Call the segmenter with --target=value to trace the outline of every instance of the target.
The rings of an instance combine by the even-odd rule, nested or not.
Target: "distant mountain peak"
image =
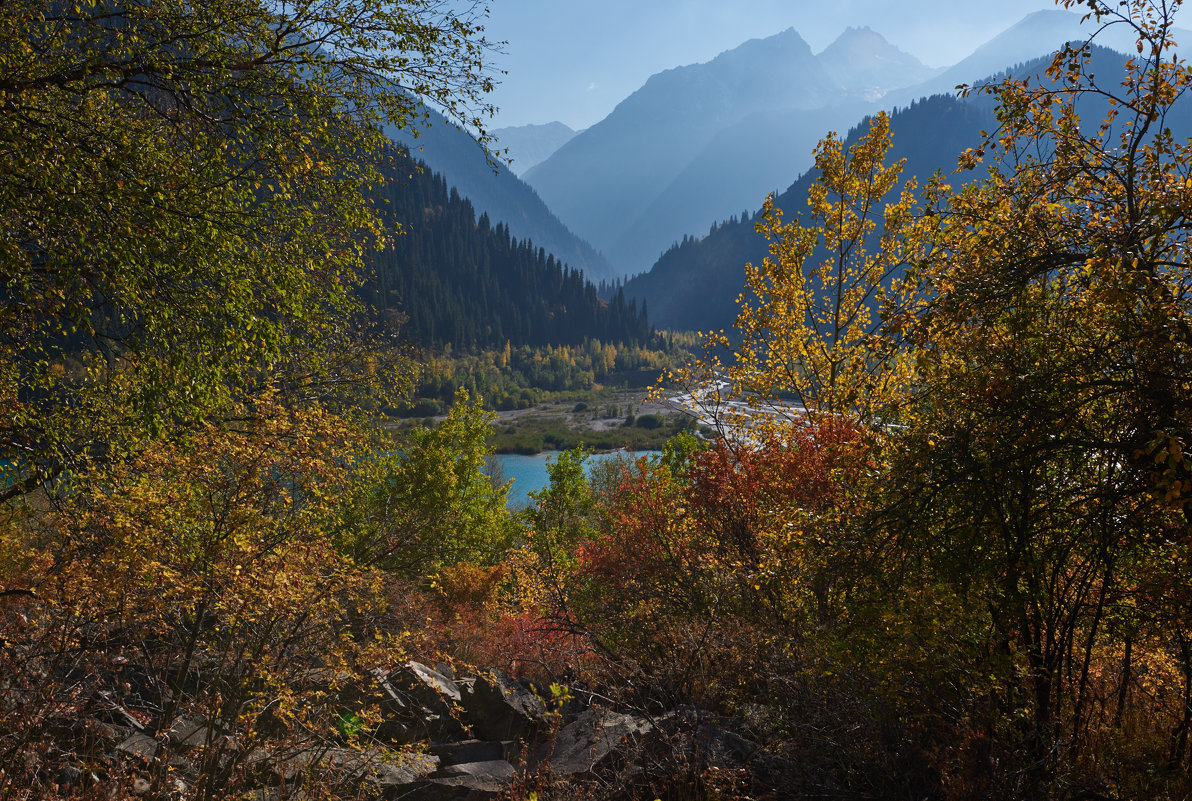
[[[882,36],[866,24],[861,26],[849,26],[845,28],[835,41],[834,44],[843,40],[848,40],[865,36],[874,36],[883,41],[885,41]]]
[[[810,46],[794,27],[790,27],[770,36],[750,39],[732,48],[721,53],[706,65],[713,65],[726,60],[733,60],[744,56],[751,58],[760,53],[775,52],[780,52],[799,57],[805,56],[812,57],[812,50]]]
[[[578,133],[562,122],[554,121],[543,124],[532,124],[494,129],[489,132],[498,140],[496,147],[506,158],[512,171],[520,176],[537,164],[545,160]]]
[[[846,28],[835,41],[815,57],[826,69],[847,90],[873,102],[891,90],[921,82],[931,77],[936,71],[925,66],[915,57],[890,44],[881,34],[867,26]]]

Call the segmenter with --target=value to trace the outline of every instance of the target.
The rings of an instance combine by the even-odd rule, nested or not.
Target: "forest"
[[[477,220],[470,202],[407,153],[399,153],[387,168],[387,184],[375,197],[382,218],[401,229],[392,246],[369,258],[369,278],[363,289],[362,300],[384,317],[396,321],[400,335],[421,345],[441,348],[449,344],[456,349],[500,348],[511,342],[522,346],[579,345],[590,339],[631,346],[652,344],[654,335],[643,309],[620,293],[602,301],[591,282],[529,241],[516,241],[503,223],[492,224],[485,213]]]
[[[746,265],[734,331],[708,333],[699,359],[669,369],[655,390],[685,388],[716,431],[673,436],[660,455],[585,473],[582,449],[561,453],[528,509],[507,510],[508,485],[485,469],[492,412],[457,379],[458,362],[420,360],[373,304],[403,289],[396,266],[447,229],[402,238],[373,198],[398,186],[382,126],[418,127],[420,97],[484,137],[492,75],[482,6],[413,1],[308,3],[8,0],[0,9],[0,512],[0,799],[718,799],[1186,799],[1192,791],[1192,349],[1192,142],[1171,132],[1192,76],[1173,48],[1176,2],[1060,2],[1137,34],[1138,51],[1116,70],[1093,69],[1094,45],[1073,42],[1055,55],[1045,77],[961,89],[989,99],[993,123],[948,171],[915,183],[890,156],[890,116],[876,113],[853,141],[824,137],[798,210],[769,200],[755,221],[770,255]],[[565,340],[528,309],[481,326],[443,282],[444,317],[412,323],[434,343],[469,337],[469,376],[554,356],[598,370],[656,368],[644,314],[630,302],[599,303],[582,277],[481,218],[460,240],[461,254],[489,235],[528,282],[554,281],[543,306],[565,302],[638,333]],[[409,402],[420,379],[436,398],[456,390],[443,422],[392,434],[380,412]],[[416,195],[410,206],[435,217],[440,205]]]

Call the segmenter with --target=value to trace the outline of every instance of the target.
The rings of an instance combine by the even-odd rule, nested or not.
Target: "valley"
[[[320,0],[316,3],[6,0],[0,3],[0,703],[0,801],[1120,801],[1192,799],[1192,76],[1178,0],[1004,0],[999,4],[862,0],[810,8],[783,0],[608,0],[603,4]]]

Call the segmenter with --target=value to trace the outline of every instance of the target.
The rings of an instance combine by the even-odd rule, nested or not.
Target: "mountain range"
[[[938,93],[954,94],[957,84],[973,83],[1054,51],[1069,40],[1083,41],[1090,33],[1078,14],[1060,9],[1032,13],[951,67],[941,70],[928,68],[869,28],[848,28],[826,49],[815,54],[794,29],[745,43],[705,63],[676,68],[655,75],[600,122],[574,137],[523,176],[561,220],[610,259],[614,270],[630,276],[650,268],[666,247],[746,208],[755,208],[766,194],[780,189],[811,165],[814,145],[829,131],[846,131],[869,112],[903,106]],[[1098,34],[1096,42],[1124,52],[1132,49],[1123,26],[1109,26]],[[1192,41],[1192,32],[1176,28],[1176,40]]]
[[[577,132],[561,122],[555,121],[550,123],[499,128],[490,131],[496,142],[500,157],[510,170],[520,177],[528,170],[546,159],[575,136]]]
[[[924,81],[935,73],[869,29],[849,29],[823,52],[817,55],[793,28],[768,38],[752,40],[707,62],[657,73],[601,121],[570,140],[546,160],[524,175],[551,209],[580,236],[595,244],[624,275],[644,271],[676,238],[747,206],[777,187],[775,177],[796,175],[809,165],[811,148],[828,127],[848,126],[873,107],[874,100],[894,88]]]
[[[661,328],[685,330],[731,329],[737,314],[736,298],[744,289],[744,264],[759,263],[769,255],[767,241],[753,228],[761,212],[747,213],[713,226],[704,237],[686,237],[665,253],[648,272],[624,283],[624,293],[649,305],[652,323]],[[888,164],[905,158],[901,179],[916,178],[920,185],[938,170],[946,175],[957,172],[957,156],[967,148],[980,145],[983,132],[996,128],[995,98],[981,93],[962,100],[951,94],[936,94],[894,111],[891,117],[891,148],[884,161]],[[809,188],[818,175],[810,169],[775,198],[775,205],[784,210],[788,221],[806,213]],[[1117,85],[1124,77],[1122,53],[1094,46],[1090,54],[1090,70],[1111,85]],[[1175,104],[1163,122],[1180,137],[1192,134],[1192,99],[1184,97]],[[1104,97],[1088,94],[1076,104],[1083,120],[1103,120],[1109,107]],[[1015,77],[1040,76],[1050,62],[1049,56],[1022,63],[1012,70]],[[846,148],[869,128],[864,119],[845,138]],[[819,251],[810,257],[817,264],[826,255]],[[967,180],[962,174],[956,180]]]
[[[879,108],[893,109],[893,158],[908,158],[907,174],[924,176],[938,168],[952,168],[956,152],[976,143],[980,130],[993,127],[992,102],[986,96],[957,101],[954,87],[992,79],[1014,67],[1016,74],[1034,74],[1042,70],[1040,58],[1068,41],[1087,37],[1077,14],[1061,10],[1032,13],[950,68],[930,69],[868,28],[850,28],[818,54],[793,29],[745,43],[707,62],[658,72],[596,125],[577,133],[560,123],[495,130],[498,154],[504,146],[524,181],[500,161],[490,162],[472,138],[432,113],[433,126],[416,141],[394,132],[483,215],[515,240],[530,238],[560,263],[582,270],[589,280],[601,282],[638,274],[624,286],[627,293],[649,303],[651,322],[662,327],[687,329],[731,326],[746,261],[764,259],[766,246],[753,231],[754,211],[771,191],[788,211],[803,208],[815,144],[829,131],[847,131]],[[1096,39],[1124,51],[1125,39],[1111,27]],[[1176,41],[1192,41],[1192,31],[1176,29]]]

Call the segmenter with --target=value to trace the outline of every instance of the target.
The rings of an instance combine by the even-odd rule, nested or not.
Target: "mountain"
[[[894,104],[904,104],[916,98],[938,93],[954,94],[956,86],[963,84],[975,85],[1003,73],[1008,69],[1046,56],[1061,48],[1067,42],[1085,42],[1093,30],[1091,24],[1081,25],[1081,14],[1059,9],[1033,12],[977,48],[971,55],[924,82],[889,93],[886,102]],[[1097,35],[1095,44],[1131,55],[1135,50],[1134,38],[1127,27],[1120,23],[1108,26]],[[1192,43],[1192,30],[1177,28],[1172,31],[1176,41]]]
[[[516,175],[521,176],[532,167],[546,159],[577,134],[575,131],[563,123],[555,121],[546,124],[517,126],[495,129],[490,132],[497,141],[496,148],[502,152],[502,158]]]
[[[656,262],[650,271],[625,282],[623,292],[649,306],[652,322],[660,328],[676,330],[731,329],[737,314],[736,298],[744,288],[744,267],[747,262],[759,263],[769,254],[766,240],[754,230],[757,212],[714,225],[704,237],[685,236]],[[892,144],[885,163],[906,158],[902,179],[917,177],[921,183],[937,170],[953,174],[958,153],[981,142],[981,132],[996,128],[995,99],[985,94],[962,100],[948,93],[917,100],[891,114]],[[1095,46],[1089,68],[1105,86],[1118,87],[1124,75],[1122,53]],[[775,200],[777,206],[786,211],[788,220],[802,214],[815,173],[808,170]],[[1192,100],[1184,96],[1171,110],[1163,122],[1179,137],[1192,134]],[[1077,104],[1083,120],[1101,121],[1109,109],[1106,98],[1090,93]],[[1041,58],[1021,64],[1012,72],[1020,76],[1042,74],[1050,58]],[[848,134],[846,146],[853,143],[869,127],[865,120]],[[967,180],[966,176],[953,176],[952,182]],[[811,257],[818,262],[822,254]]]
[[[850,27],[817,57],[834,79],[850,93],[868,100],[876,101],[895,89],[921,82],[930,74],[940,70],[930,70],[915,58],[890,44],[879,34],[867,27],[857,28]]]
[[[448,183],[471,201],[478,213],[487,214],[495,222],[504,222],[514,237],[532,240],[562,261],[581,271],[593,281],[599,281],[621,274],[611,267],[607,259],[590,244],[579,237],[555,216],[534,190],[498,161],[491,164],[473,137],[457,128],[436,112],[428,109],[430,125],[416,138],[403,129],[387,128],[386,133],[392,140],[406,147],[432,169],[442,174]]]
[[[514,346],[579,344],[589,339],[640,344],[648,343],[652,333],[644,311],[619,296],[603,301],[590,281],[527,239],[518,239],[504,223],[493,223],[486,213],[477,218],[472,203],[423,163],[421,170],[404,151],[376,198],[383,214],[403,227],[392,248],[371,257],[371,277],[362,288],[363,299],[380,313],[382,319],[401,321],[400,334],[420,344],[437,348],[448,344],[460,349],[501,347],[508,341]]]
[[[773,186],[776,160],[795,174],[810,165],[810,146],[832,126],[850,124],[872,108],[874,98],[905,82],[920,83],[934,73],[868,29],[849,29],[823,53],[816,55],[794,29],[789,29],[769,38],[751,40],[709,62],[658,72],[600,122],[574,137],[545,161],[529,170],[524,176],[559,217],[608,256],[615,268],[626,274],[647,269],[667,245],[742,206],[755,206]],[[714,173],[718,180],[702,179]]]
[[[664,254],[649,272],[625,282],[624,293],[648,304],[654,325],[674,330],[731,329],[737,314],[736,298],[744,289],[744,267],[747,262],[759,263],[769,254],[766,240],[753,229],[759,213],[755,212],[713,227],[704,238],[686,237]],[[925,176],[955,164],[955,155],[976,142],[982,129],[991,127],[994,121],[990,105],[961,101],[947,95],[936,95],[894,112],[891,117],[892,146],[886,163],[902,158],[908,159],[902,177]],[[774,200],[792,219],[805,209],[808,190],[816,175],[809,170]],[[847,134],[846,142],[851,145],[869,127],[866,120]]]

